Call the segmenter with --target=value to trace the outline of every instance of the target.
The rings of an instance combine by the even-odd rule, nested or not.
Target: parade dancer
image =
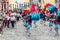
[[[58,5],[57,16],[55,23],[55,33],[56,31],[55,36],[59,36],[59,31],[58,33],[60,26],[60,3],[58,3]]]
[[[49,19],[49,23],[50,31],[52,31],[52,27],[54,23],[55,19],[54,20],[54,16],[51,16]]]
[[[60,17],[59,15],[56,19],[55,24],[55,33],[56,31],[55,36],[59,36],[59,32],[58,31],[60,27]]]
[[[46,18],[46,8],[44,6],[44,10],[43,8],[41,14],[42,14],[42,18],[44,26],[47,24],[45,24]]]
[[[41,22],[40,22],[42,25],[43,21],[43,14],[41,12],[40,17]]]
[[[23,19],[25,19],[23,21],[24,25],[26,28],[26,34],[27,32],[29,37],[31,33],[30,32],[30,28],[32,28],[32,23],[31,16],[29,15],[25,15]]]
[[[26,32],[28,35],[29,37],[31,34],[30,30],[32,27],[32,20],[30,14],[29,16],[30,12],[30,9],[28,7],[26,8],[25,9],[22,16],[23,18],[23,24],[26,28]]]
[[[46,16],[44,12],[43,16],[43,20],[44,26],[46,26],[45,22],[46,20]]]
[[[36,28],[37,27],[36,22],[39,21],[40,17],[40,13],[38,8],[36,4],[32,4],[30,7],[31,11],[30,16],[31,16],[33,23],[34,21],[35,27]]]
[[[28,15],[27,18],[28,18],[27,23],[27,32],[29,33],[28,37],[29,36],[31,35],[30,29],[32,28],[32,20],[30,15]]]
[[[36,28],[37,27],[36,22],[39,21],[40,17],[40,13],[38,12],[32,13],[34,12],[30,13],[30,15],[32,19],[33,23],[34,21],[35,27]]]

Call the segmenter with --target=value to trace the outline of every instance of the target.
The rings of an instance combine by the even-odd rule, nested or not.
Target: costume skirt
[[[55,27],[56,28],[60,28],[60,24],[56,24]]]
[[[32,28],[32,24],[31,26],[28,22],[23,22],[24,26],[26,26],[28,28]]]

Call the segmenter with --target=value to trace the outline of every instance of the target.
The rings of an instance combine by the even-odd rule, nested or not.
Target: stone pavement
[[[47,23],[46,21],[46,26],[45,26],[42,24],[40,24],[40,21],[35,24],[37,24],[37,28],[34,28],[34,24],[32,24],[33,26],[31,30],[31,36],[29,38],[25,32],[25,26],[24,28],[23,24],[22,20],[20,21],[15,24],[15,28],[13,29],[12,27],[8,28],[4,28],[3,30],[3,34],[4,35],[0,36],[0,40],[60,40],[60,36],[56,36],[56,38],[54,34],[55,34],[54,28],[53,26],[53,31],[49,31],[48,21]],[[60,33],[60,30],[59,31]]]

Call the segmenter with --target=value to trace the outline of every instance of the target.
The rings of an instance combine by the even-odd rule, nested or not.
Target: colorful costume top
[[[39,10],[36,4],[31,4],[30,7],[31,11],[30,9],[31,13],[30,14],[32,20],[34,21],[38,21],[40,19],[40,15]]]

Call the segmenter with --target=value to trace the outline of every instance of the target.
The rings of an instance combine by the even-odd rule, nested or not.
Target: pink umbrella
[[[60,3],[58,3],[58,9],[60,9]]]

